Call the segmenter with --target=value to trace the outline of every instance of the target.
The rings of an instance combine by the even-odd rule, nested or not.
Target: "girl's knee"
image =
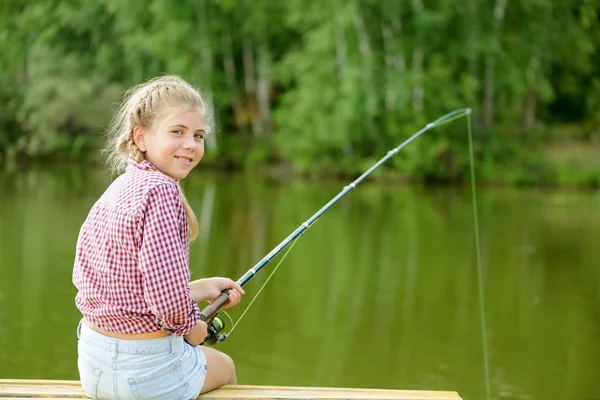
[[[235,364],[233,360],[230,356],[225,353],[221,353],[222,357],[224,357],[225,361],[225,363],[233,369],[235,368]]]
[[[228,367],[230,373],[230,377],[228,382],[226,383],[229,384],[235,384],[236,382],[235,364],[232,358],[228,355],[224,353],[221,354],[226,358],[226,363]]]
[[[233,359],[228,355],[212,348],[203,348],[206,358],[208,370],[203,391],[204,392],[208,391],[225,384],[235,384],[236,380],[235,365]]]

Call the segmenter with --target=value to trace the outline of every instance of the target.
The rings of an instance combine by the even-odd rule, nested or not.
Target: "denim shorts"
[[[183,337],[174,335],[164,338],[148,340],[125,340],[108,337],[89,328],[82,320],[77,328],[78,344],[78,366],[81,382],[86,395],[94,399],[139,400],[158,400],[162,399],[177,400],[196,399],[202,389],[206,375],[207,368],[205,356],[199,346],[194,347],[185,342]]]

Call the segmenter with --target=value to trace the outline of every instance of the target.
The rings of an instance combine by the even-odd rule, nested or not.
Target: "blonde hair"
[[[129,89],[125,94],[123,102],[115,114],[107,132],[108,142],[106,149],[108,156],[107,162],[112,174],[122,173],[127,165],[127,159],[132,156],[138,163],[145,159],[144,154],[134,142],[133,133],[134,128],[138,126],[151,133],[158,121],[190,110],[199,111],[204,115],[206,121],[211,121],[207,113],[209,109],[207,101],[198,91],[182,78],[175,76],[162,76],[153,79]],[[190,240],[194,240],[198,233],[198,223],[194,212],[189,204],[179,181],[175,179],[184,207],[187,221]],[[166,111],[174,108],[173,114],[165,115]],[[205,131],[210,133],[210,127],[206,126]]]

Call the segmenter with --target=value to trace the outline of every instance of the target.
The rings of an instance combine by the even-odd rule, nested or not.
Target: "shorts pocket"
[[[137,376],[126,378],[136,399],[141,400],[158,400],[162,399],[169,400],[183,400],[189,386],[183,377],[180,360],[170,365],[142,372]]]
[[[93,399],[97,399],[98,393],[98,388],[102,372],[103,371],[95,367],[94,367],[80,357],[78,359],[78,366],[80,377],[81,384],[87,396]]]

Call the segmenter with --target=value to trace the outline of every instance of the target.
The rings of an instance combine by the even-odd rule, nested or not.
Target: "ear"
[[[140,126],[136,126],[133,131],[133,138],[134,142],[138,148],[141,152],[146,152],[147,148],[145,139],[146,131],[142,128]]]

